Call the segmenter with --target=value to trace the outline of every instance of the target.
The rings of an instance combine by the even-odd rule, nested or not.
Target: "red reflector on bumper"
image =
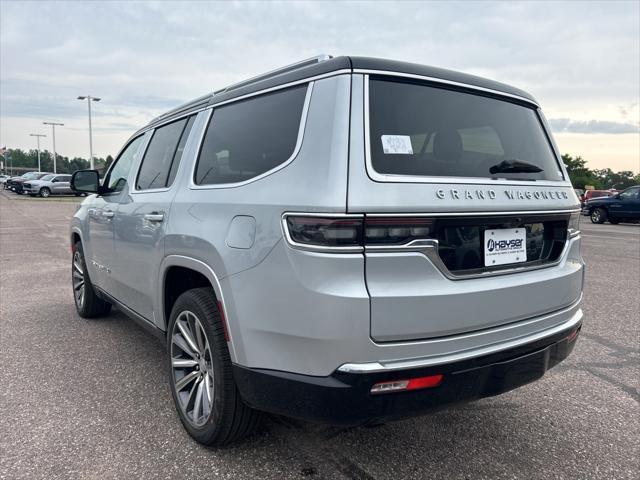
[[[404,380],[397,380],[385,382],[381,382],[374,384],[369,393],[376,394],[388,393],[400,391],[416,390],[437,387],[442,382],[443,376],[441,373],[436,375],[428,376]]]
[[[568,343],[572,342],[577,338],[579,331],[579,329],[575,329],[567,336],[566,340]]]
[[[443,375],[440,374],[424,377],[415,378],[410,380],[407,387],[407,390],[412,390],[428,388],[432,388],[438,386],[441,382],[443,378]]]

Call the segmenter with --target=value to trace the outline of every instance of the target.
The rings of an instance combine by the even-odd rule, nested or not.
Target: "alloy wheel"
[[[600,214],[599,210],[592,211],[591,218],[594,223],[598,223],[600,220]]]
[[[212,411],[214,395],[214,374],[212,361],[211,348],[203,325],[199,319],[193,312],[183,311],[177,317],[173,325],[171,348],[171,357],[172,379],[179,405],[185,418],[195,427],[201,427],[208,421]]]
[[[85,295],[85,282],[83,265],[82,258],[80,251],[76,250],[73,255],[72,278],[72,282],[74,293],[74,297],[78,308],[82,308],[84,303]]]

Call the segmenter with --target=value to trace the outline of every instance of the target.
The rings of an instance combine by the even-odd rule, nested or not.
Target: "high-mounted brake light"
[[[367,217],[356,215],[337,216],[333,217],[315,216],[301,214],[299,215],[286,215],[285,220],[285,225],[290,241],[300,246],[306,246],[316,248],[358,250],[367,245],[402,245],[415,240],[432,238],[433,230],[433,220],[429,218],[412,217]]]
[[[397,380],[377,383],[373,385],[370,391],[371,394],[379,394],[396,392],[401,391],[406,391],[417,390],[436,387],[440,385],[443,379],[443,374],[434,375],[404,380]]]

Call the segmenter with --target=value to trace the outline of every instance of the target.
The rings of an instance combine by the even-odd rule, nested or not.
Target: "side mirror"
[[[99,178],[99,174],[97,170],[80,170],[75,172],[72,176],[70,184],[73,191],[80,193],[99,193],[100,189]]]

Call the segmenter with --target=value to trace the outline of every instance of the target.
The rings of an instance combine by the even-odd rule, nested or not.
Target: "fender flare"
[[[210,266],[200,260],[191,257],[180,255],[169,255],[164,257],[159,269],[160,275],[160,280],[158,284],[157,298],[159,298],[159,310],[162,322],[160,326],[166,333],[168,320],[165,316],[165,301],[164,294],[166,277],[166,273],[170,267],[174,266],[188,268],[201,274],[208,279],[213,288],[216,298],[222,306],[224,316],[229,328],[230,321],[223,291],[218,276]],[[237,358],[234,343],[234,335],[231,335],[228,344],[231,361],[235,363]]]
[[[72,248],[74,244],[73,240],[74,238],[74,234],[78,235],[80,239],[80,242],[84,245],[83,237],[82,232],[80,228],[74,225],[70,229],[70,240]]]

